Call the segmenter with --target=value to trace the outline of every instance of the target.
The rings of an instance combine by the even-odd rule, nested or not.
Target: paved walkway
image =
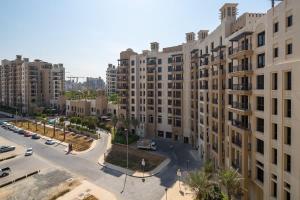
[[[180,183],[180,187],[178,181],[177,181],[169,188],[168,188],[164,195],[161,199],[162,200],[193,200],[193,195],[190,190],[189,190],[187,186],[183,185],[181,181]]]
[[[57,199],[58,200],[77,200],[84,199],[82,198],[89,196],[87,195],[92,195],[98,199],[101,200],[117,200],[117,198],[111,193],[107,191],[102,188],[95,185],[87,181],[83,181],[82,184],[81,184],[63,196]]]

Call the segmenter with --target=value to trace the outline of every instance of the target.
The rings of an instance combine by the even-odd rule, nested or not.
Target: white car
[[[45,144],[50,145],[56,144],[55,143],[55,141],[51,139],[48,139],[45,143]]]
[[[27,148],[26,153],[25,151],[25,156],[29,156],[33,154],[33,149],[31,148]]]

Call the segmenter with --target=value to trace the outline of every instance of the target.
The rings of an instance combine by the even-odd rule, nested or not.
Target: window
[[[276,58],[278,57],[278,47],[275,47],[273,51],[273,57]]]
[[[278,157],[277,154],[277,149],[273,148],[272,149],[272,163],[276,165],[277,165],[277,160],[278,162],[277,157]]]
[[[285,102],[285,117],[290,118],[291,118],[292,113],[290,112],[292,112],[291,109],[291,100],[290,99],[286,99]]]
[[[131,66],[134,66],[135,65],[135,61],[133,60],[131,60]]]
[[[162,80],[162,75],[158,75],[157,78],[158,81]]]
[[[265,53],[261,53],[263,54],[258,54],[257,57],[257,68],[263,68],[265,65]]]
[[[262,154],[264,154],[264,141],[260,140],[261,139],[256,139],[256,151]]]
[[[271,191],[272,197],[275,197],[276,199],[277,195],[277,183],[274,181],[272,181],[271,188],[272,186]]]
[[[257,110],[262,111],[264,111],[264,97],[257,97],[257,102],[256,100],[257,106]]]
[[[259,90],[260,89],[264,89],[264,75],[257,75],[256,80],[257,78],[256,82],[257,80],[257,88],[255,88]]]
[[[162,72],[162,67],[158,67],[158,72]]]
[[[266,45],[265,44],[265,31],[262,32],[257,35],[257,45],[258,47]]]
[[[291,27],[293,24],[293,15],[291,15],[287,17],[287,27]]]
[[[289,55],[293,53],[293,47],[292,43],[288,43],[286,47],[286,54]]]
[[[273,73],[272,76],[272,90],[277,90],[278,88],[278,74],[277,73]]]
[[[160,114],[162,111],[162,107],[158,107],[157,109]]]
[[[264,172],[261,168],[257,167],[256,168],[256,176],[257,180],[259,180],[262,184],[264,181]]]
[[[273,115],[277,115],[278,113],[278,102],[277,98],[272,98],[272,113]]]
[[[171,125],[172,123],[172,118],[168,118],[168,125]]]
[[[291,200],[291,195],[289,191],[285,190],[284,192],[285,194],[284,196],[284,200]]]
[[[172,75],[170,73],[168,76],[168,80],[172,80]]]
[[[260,118],[257,117],[256,119],[256,123],[257,127],[256,125],[256,130],[263,133],[264,131],[264,119]]]
[[[277,22],[275,22],[273,26],[273,32],[276,33],[279,31],[279,23]]]
[[[284,144],[289,145],[291,145],[291,127],[285,127],[284,134]]]
[[[158,131],[158,137],[164,137],[164,132],[162,131]]]
[[[291,172],[291,156],[287,154],[284,154],[284,167],[285,171],[290,172]]]
[[[278,132],[277,134],[278,130],[278,125],[274,123],[272,125],[272,138],[275,140],[277,140],[278,136]]]
[[[162,64],[162,59],[158,59],[158,64]]]
[[[158,116],[157,121],[159,124],[162,123],[162,117],[160,116]]]
[[[166,132],[166,138],[172,138],[172,133],[170,132]]]
[[[285,89],[287,90],[291,90],[292,88],[292,79],[291,72],[286,72],[285,75]]]
[[[132,107],[131,110],[133,113],[135,111],[135,107]]]

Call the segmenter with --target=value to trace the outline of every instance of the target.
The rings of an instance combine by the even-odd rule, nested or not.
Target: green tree
[[[204,171],[199,170],[188,173],[187,184],[191,189],[193,191],[195,198],[195,200],[205,200],[210,198],[212,190],[214,189],[215,184],[209,179],[209,175],[204,172]]]
[[[220,184],[225,187],[228,199],[229,200],[231,200],[233,196],[235,196],[242,195],[244,190],[242,187],[242,178],[239,174],[238,171],[231,168],[229,169],[225,169],[218,172],[218,179]]]
[[[46,128],[47,118],[42,118],[43,127],[44,133],[45,136],[46,134]]]

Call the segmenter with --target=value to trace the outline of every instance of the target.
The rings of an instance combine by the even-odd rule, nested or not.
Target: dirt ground
[[[53,200],[57,198],[67,192],[71,190],[80,184],[80,181],[72,178],[70,174],[64,171],[60,170],[53,170],[51,171],[45,171],[23,180],[10,185],[0,189],[0,199],[3,200]]]
[[[44,126],[40,124],[36,125],[35,123],[23,121],[24,122],[18,121],[20,122],[12,122],[12,123],[21,128],[33,132],[52,138],[71,144],[73,144],[73,149],[76,151],[83,151],[88,149],[91,145],[93,141],[94,140],[88,137],[84,136],[83,136],[73,133],[66,133],[66,136],[64,140],[64,135],[63,131],[56,129],[54,135],[54,129],[46,126],[45,129],[45,134],[44,131]]]

